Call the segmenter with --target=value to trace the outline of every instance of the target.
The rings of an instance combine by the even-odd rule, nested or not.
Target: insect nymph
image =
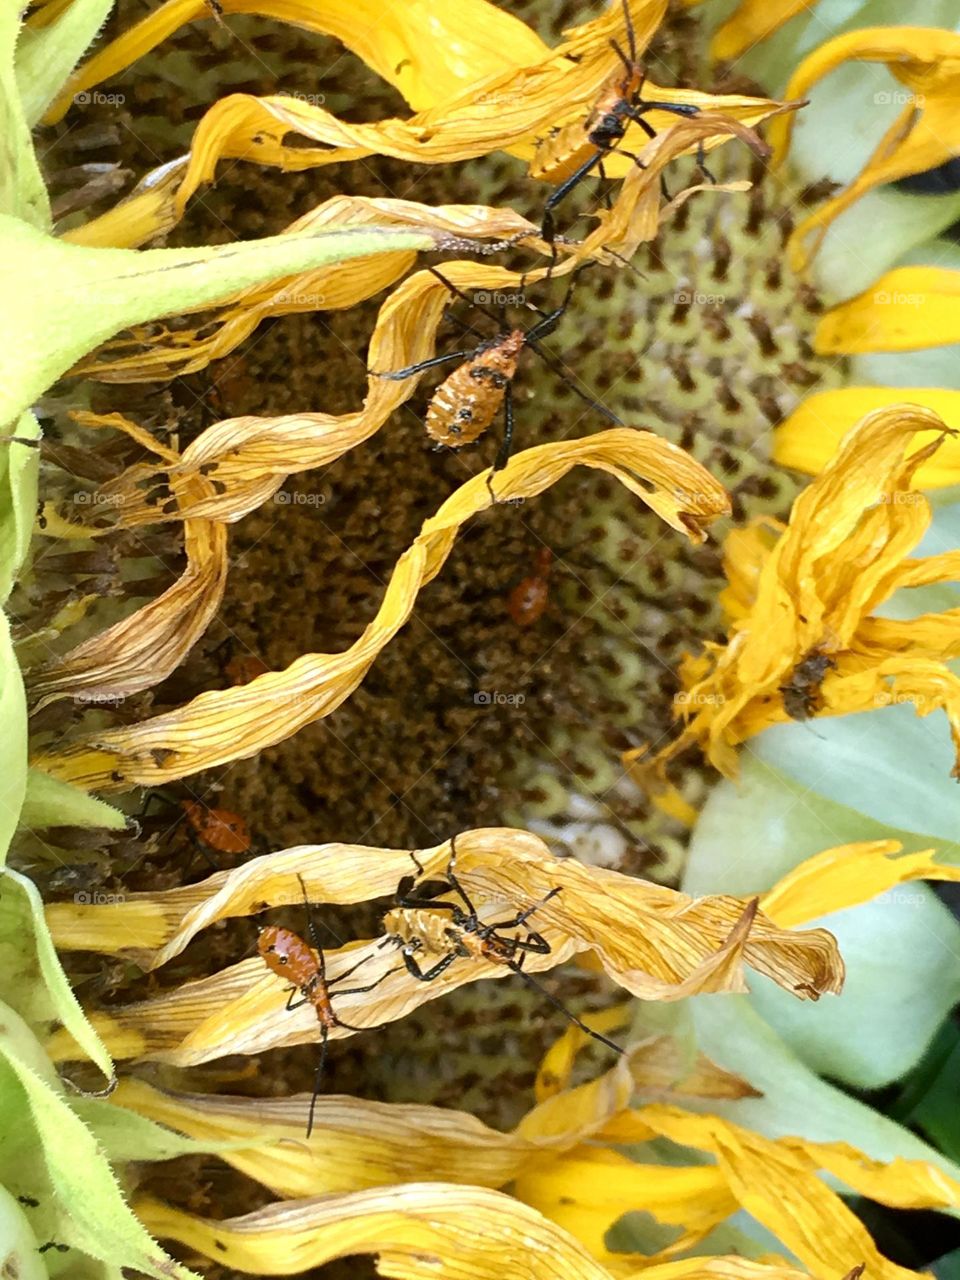
[[[541,899],[507,919],[484,923],[455,872],[456,851],[455,837],[451,842],[451,855],[443,879],[417,882],[418,876],[407,876],[399,884],[396,905],[384,918],[386,940],[400,947],[406,969],[417,981],[434,981],[458,960],[484,960],[506,967],[548,999],[570,1021],[593,1038],[619,1053],[623,1052],[621,1047],[589,1027],[522,968],[527,954],[548,955],[551,950],[549,942],[538,932],[528,929],[524,934],[508,932],[523,929],[530,918],[561,891],[560,887],[553,888]],[[439,900],[445,894],[454,894],[455,901]],[[414,856],[419,875],[424,870]]]
[[[540,235],[552,248],[556,235],[553,209],[595,169],[604,178],[603,161],[614,150],[638,162],[639,158],[620,146],[631,122],[635,123],[652,139],[658,134],[644,117],[647,112],[657,110],[676,115],[690,117],[699,114],[700,108],[692,104],[649,100],[641,98],[647,72],[637,57],[636,39],[628,1],[623,0],[629,57],[614,39],[610,42],[624,67],[612,73],[586,119],[572,122],[554,131],[538,143],[528,169],[532,178],[561,183],[546,201]],[[697,157],[702,169],[702,154]]]

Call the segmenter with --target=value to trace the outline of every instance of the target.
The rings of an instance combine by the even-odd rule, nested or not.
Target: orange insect
[[[246,684],[259,676],[267,673],[270,669],[260,658],[253,654],[243,654],[235,656],[228,661],[224,669],[225,673],[233,685],[238,686]]]
[[[318,940],[303,879],[298,875],[305,903],[312,946],[291,930],[278,926],[266,926],[259,932],[258,953],[271,972],[291,983],[285,1010],[291,1011],[307,1003],[313,1006],[320,1026],[321,1046],[309,1111],[306,1136],[311,1136],[317,1099],[323,1077],[330,1029],[339,1027],[358,1032],[372,1028],[357,1027],[344,1022],[333,1009],[331,987],[349,976],[372,957],[368,954],[349,969],[329,981],[326,977],[325,957]],[[338,995],[358,994],[373,990],[389,974],[384,974],[376,981],[363,987],[337,991]],[[298,993],[301,999],[293,1001]]]
[[[224,809],[212,809],[197,801],[179,801],[190,830],[203,849],[231,855],[247,854],[252,848],[252,840],[245,820],[239,815]]]
[[[553,558],[553,553],[548,547],[541,547],[534,557],[534,574],[521,580],[513,589],[508,597],[507,608],[510,617],[517,626],[526,628],[536,624],[546,610],[549,600],[549,576]]]
[[[640,163],[638,157],[619,148],[630,122],[635,122],[652,139],[657,133],[644,117],[647,112],[656,110],[687,117],[698,115],[701,108],[691,104],[643,100],[642,93],[647,73],[637,57],[635,32],[627,0],[623,0],[629,58],[614,39],[609,42],[623,63],[623,72],[614,72],[604,86],[599,97],[585,120],[568,124],[554,131],[538,143],[529,167],[530,177],[561,183],[546,201],[540,235],[553,248],[556,232],[553,210],[594,169],[604,178],[603,160],[615,150]],[[702,169],[702,153],[697,159]]]
[[[539,342],[554,331],[568,308],[579,269],[572,275],[565,298],[560,306],[543,317],[528,330],[503,328],[496,336],[471,349],[450,352],[395,371],[374,374],[385,379],[400,381],[426,370],[455,360],[462,362],[435,390],[428,406],[425,422],[427,432],[439,447],[458,449],[474,442],[488,429],[502,408],[504,415],[504,435],[486,484],[493,498],[492,476],[506,465],[512,451],[514,428],[512,385],[522,351],[529,346],[566,382],[580,399],[618,426],[624,425],[617,416],[581,391]],[[477,305],[434,268],[428,268],[451,293],[472,305]]]

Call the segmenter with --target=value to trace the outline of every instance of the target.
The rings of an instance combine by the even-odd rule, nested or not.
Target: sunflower
[[[958,479],[954,391],[883,364],[883,355],[952,342],[951,269],[919,260],[894,229],[847,273],[858,207],[950,171],[952,32],[859,26],[831,34],[829,8],[741,4],[706,42],[713,17],[630,0],[593,14],[490,4],[169,0],[144,18],[95,0],[51,0],[4,24],[10,153],[4,212],[4,555],[8,816],[2,935],[9,966],[2,1095],[8,1121],[0,1203],[18,1273],[293,1274],[320,1267],[398,1276],[822,1276],[915,1274],[873,1238],[859,1205],[960,1211],[960,1169],[928,1103],[916,1123],[932,1144],[821,1077],[868,1089],[913,1072],[958,993],[953,922],[921,881],[954,881],[942,745],[927,733],[929,812],[874,797],[862,773],[895,768],[896,717],[947,713],[960,750],[949,488]],[[896,76],[875,107],[903,106],[857,174],[808,155],[820,80],[864,61]],[[476,448],[429,452],[423,432],[453,398],[454,423],[476,425]],[[602,160],[600,197],[580,181],[543,216],[544,191]],[[883,1010],[893,988],[912,1007],[895,1035]],[[516,447],[485,426],[511,404]],[[609,146],[585,138],[600,118],[626,136]],[[511,342],[518,359],[498,381],[490,373]]]

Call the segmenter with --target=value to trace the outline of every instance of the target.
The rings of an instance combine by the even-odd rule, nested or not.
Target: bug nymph
[[[644,100],[641,96],[647,73],[637,57],[636,38],[628,1],[622,0],[629,51],[629,57],[614,39],[610,43],[623,64],[623,69],[613,72],[585,120],[572,122],[555,130],[537,144],[529,169],[532,178],[561,183],[546,201],[540,235],[553,249],[556,231],[553,213],[558,204],[594,170],[605,180],[603,160],[615,150],[640,164],[639,157],[623,150],[620,145],[631,122],[635,123],[652,139],[658,134],[644,117],[647,112],[657,110],[680,116],[690,117],[699,114],[700,108],[692,104]],[[697,155],[702,169],[702,154]]]
[[[502,409],[504,417],[504,435],[486,483],[492,498],[496,501],[491,478],[505,466],[511,454],[514,434],[513,382],[523,350],[529,348],[535,351],[548,367],[566,382],[581,400],[617,426],[624,425],[617,415],[585,394],[541,345],[541,340],[552,334],[568,309],[577,277],[587,267],[583,266],[573,272],[563,302],[551,313],[539,313],[542,318],[528,330],[506,328],[496,316],[479,303],[474,303],[436,268],[427,268],[452,294],[490,316],[502,327],[498,334],[471,349],[452,351],[388,373],[371,371],[372,375],[394,381],[400,381],[455,360],[459,366],[443,380],[433,393],[426,412],[425,428],[437,446],[458,449],[475,442],[484,434]]]
[[[343,1021],[333,1009],[331,988],[348,977],[371,958],[369,953],[347,970],[328,980],[324,953],[318,941],[303,879],[298,876],[307,912],[308,925],[313,947],[292,930],[271,924],[259,930],[258,953],[270,972],[291,983],[285,1008],[291,1011],[307,1003],[313,1005],[320,1028],[320,1049],[309,1110],[306,1135],[309,1139],[312,1133],[316,1105],[324,1072],[329,1032],[338,1026],[357,1032],[373,1028],[354,1026]],[[385,972],[374,982],[366,986],[335,991],[337,995],[350,995],[368,992],[380,984],[389,974]]]
[[[550,943],[538,932],[528,929],[524,935],[505,932],[523,928],[531,917],[562,891],[560,887],[553,888],[541,899],[507,919],[489,923],[483,922],[455,872],[456,846],[454,837],[451,841],[451,856],[443,879],[417,882],[424,869],[411,853],[419,875],[405,877],[398,887],[396,906],[384,916],[385,943],[391,942],[400,947],[407,973],[419,981],[428,982],[437,979],[458,959],[485,960],[509,969],[558,1008],[568,1020],[592,1037],[618,1053],[624,1052],[621,1047],[586,1025],[522,968],[527,954],[550,955]],[[440,900],[443,894],[454,894],[459,901]]]

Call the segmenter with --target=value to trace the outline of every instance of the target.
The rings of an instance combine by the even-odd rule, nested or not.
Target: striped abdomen
[[[502,406],[506,387],[516,373],[518,357],[524,343],[524,331],[516,330],[495,340],[455,370],[437,388],[428,407],[425,423],[428,434],[438,443],[454,449],[473,443],[488,429]]]

